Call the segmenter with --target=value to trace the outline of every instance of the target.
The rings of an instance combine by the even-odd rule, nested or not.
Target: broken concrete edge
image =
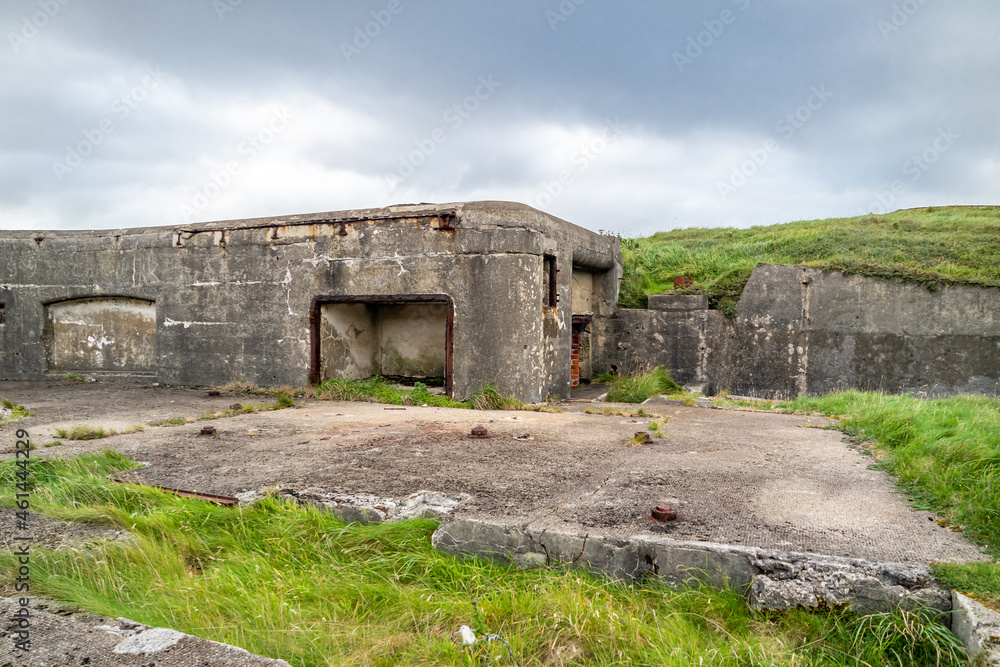
[[[60,647],[53,644],[66,644],[66,653],[93,650],[102,658],[101,664],[117,664],[112,655],[129,656],[163,657],[174,653],[176,647],[183,646],[183,654],[190,658],[202,658],[205,662],[222,667],[292,667],[286,661],[253,654],[243,648],[202,638],[171,629],[146,625],[121,617],[110,619],[50,600],[38,599],[32,601],[33,625],[57,631],[54,636],[44,636],[36,641],[44,643],[47,654],[58,654]],[[7,610],[22,608],[16,599],[1,597],[0,608]],[[7,648],[16,654],[18,650],[11,643]],[[31,655],[34,649],[29,649],[27,655]]]
[[[334,493],[315,487],[300,490],[282,489],[279,493],[279,498],[329,513],[345,523],[357,523],[366,525],[420,518],[430,518],[444,521],[459,504],[472,498],[468,494],[462,493],[450,496],[430,490],[420,490],[401,500],[368,495]],[[237,494],[242,502],[251,502],[263,496],[258,494]]]
[[[596,574],[627,581],[656,580],[675,587],[706,584],[720,589],[744,591],[752,608],[762,610],[848,608],[860,614],[890,611],[895,608],[924,609],[939,617],[952,611],[951,593],[940,589],[926,566],[891,563],[877,563],[857,559],[703,542],[688,542],[652,535],[638,535],[625,538],[572,534],[472,519],[452,519],[442,524],[432,535],[432,546],[446,553],[479,557],[522,566],[572,564]]]
[[[952,631],[964,645],[971,659],[975,659],[982,654],[985,665],[1000,667],[1000,613],[992,610],[978,602],[954,590],[952,596],[953,613],[952,618]]]

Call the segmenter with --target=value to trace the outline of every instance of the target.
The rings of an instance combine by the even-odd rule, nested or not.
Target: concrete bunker
[[[46,350],[48,372],[53,373],[79,372],[102,374],[155,375],[158,365],[156,349],[156,310],[154,301],[127,297],[92,297],[50,303],[46,307],[45,331],[43,337]]]
[[[310,375],[313,383],[335,378],[362,379],[377,375],[412,381],[433,381],[441,379],[448,395],[452,394],[452,345],[454,314],[453,300],[448,296],[419,294],[390,296],[352,296],[320,297],[314,301],[311,314],[313,359]]]

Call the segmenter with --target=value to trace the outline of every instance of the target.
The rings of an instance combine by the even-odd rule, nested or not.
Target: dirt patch
[[[118,531],[112,527],[82,522],[56,520],[32,511],[29,515],[28,527],[26,531],[17,531],[17,523],[16,510],[12,508],[0,507],[0,549],[12,549],[21,545],[14,540],[15,535],[31,535],[31,548],[46,548],[55,549],[80,545],[81,543],[102,540],[123,540],[131,538],[131,534],[126,531]]]

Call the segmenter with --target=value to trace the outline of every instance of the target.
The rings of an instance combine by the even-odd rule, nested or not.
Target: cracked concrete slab
[[[15,647],[14,640],[18,629],[12,617],[19,608],[15,600],[0,597],[0,617],[5,621],[0,626],[0,665],[16,667],[66,667],[84,665],[91,667],[260,667],[290,667],[287,662],[252,654],[240,648],[203,639],[167,628],[154,628],[122,618],[110,619],[85,613],[53,603],[34,601],[30,610],[30,643],[25,651]]]
[[[640,448],[625,445],[634,432],[647,429],[649,418],[584,414],[585,403],[564,404],[566,413],[492,412],[408,406],[404,411],[373,403],[342,403],[299,400],[296,408],[213,421],[218,435],[199,438],[200,422],[176,427],[151,427],[136,433],[36,450],[33,456],[69,456],[111,447],[149,465],[126,476],[136,482],[229,495],[257,492],[269,487],[316,494],[377,497],[403,504],[409,495],[426,490],[449,497],[470,496],[452,511],[455,517],[503,522],[544,530],[622,538],[641,535],[901,563],[984,560],[982,553],[959,534],[938,525],[933,514],[912,509],[883,472],[873,469],[872,459],[848,445],[826,418],[665,405],[655,409],[667,422],[667,436]],[[81,423],[122,426],[181,416],[196,417],[207,409],[270,398],[226,393],[209,398],[204,390],[64,382],[0,383],[0,393],[36,414],[15,426],[29,429],[35,441],[50,439],[54,426]],[[660,525],[648,517],[651,507],[664,502],[678,509],[678,521]],[[488,428],[489,439],[471,440],[467,435],[478,424]],[[0,438],[12,430],[15,424],[0,429]]]

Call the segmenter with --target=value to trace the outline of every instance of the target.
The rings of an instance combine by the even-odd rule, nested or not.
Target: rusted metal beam
[[[155,485],[151,485],[127,480],[120,480],[110,475],[111,481],[120,484],[133,484],[153,488],[173,494],[182,497],[204,500],[222,506],[233,506],[239,504],[239,499],[234,497],[215,494],[199,492]]]

